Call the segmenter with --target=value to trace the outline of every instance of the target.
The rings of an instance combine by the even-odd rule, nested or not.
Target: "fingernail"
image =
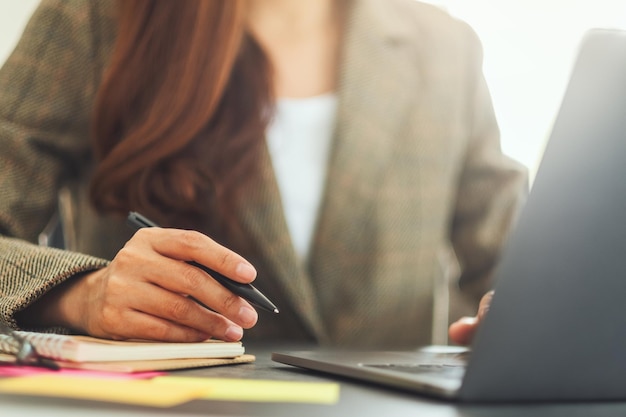
[[[474,317],[462,317],[456,322],[458,323],[468,325],[474,325],[477,323],[477,319]]]
[[[255,278],[257,273],[254,267],[249,264],[243,262],[239,264],[238,265],[236,269],[236,273],[239,277],[250,281],[254,279]]]
[[[257,313],[253,308],[246,306],[242,306],[238,312],[238,316],[241,322],[246,325],[252,325],[256,322],[258,318],[258,314]]]
[[[243,335],[243,330],[241,327],[237,326],[229,326],[226,330],[225,334],[225,338],[229,340],[240,340]]]

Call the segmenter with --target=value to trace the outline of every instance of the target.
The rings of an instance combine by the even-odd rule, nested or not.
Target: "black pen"
[[[215,271],[205,266],[193,261],[189,261],[188,263],[205,271],[212,277],[222,285],[237,295],[243,298],[255,306],[275,313],[280,313],[275,305],[257,289],[252,284],[244,284],[234,281]],[[128,225],[137,230],[141,228],[150,227],[158,227],[158,225],[137,212],[130,212],[127,219]]]

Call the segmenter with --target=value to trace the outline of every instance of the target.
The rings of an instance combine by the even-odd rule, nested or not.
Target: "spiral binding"
[[[10,354],[11,355],[16,355],[19,351],[22,344],[11,335],[5,334],[0,334],[0,353]]]
[[[14,357],[14,360],[9,362],[19,365],[38,366],[53,369],[59,369],[58,365],[51,360],[40,355],[32,343],[24,337],[24,333],[15,331],[5,324],[0,321],[0,353],[5,353]]]
[[[46,333],[36,333],[16,331],[15,333],[22,338],[30,342],[35,348],[40,356],[53,359],[62,359],[63,355],[61,354],[68,345],[68,340],[66,336],[62,335]]]

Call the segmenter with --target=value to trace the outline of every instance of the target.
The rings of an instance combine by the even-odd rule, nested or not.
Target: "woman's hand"
[[[254,326],[258,318],[256,311],[243,299],[229,291],[199,268],[189,265],[184,261],[195,261],[241,283],[249,283],[255,279],[256,271],[245,259],[199,232],[174,229],[153,228],[139,229],[107,267],[62,284],[59,289],[43,298],[48,324],[62,325],[98,337],[117,339],[131,338],[166,341],[189,342],[215,338],[230,341],[240,340],[244,329]]]
[[[455,343],[461,345],[470,345],[477,329],[485,315],[488,312],[491,301],[493,295],[493,291],[490,291],[483,296],[480,302],[477,314],[475,317],[464,317],[453,323],[449,327],[449,338]]]

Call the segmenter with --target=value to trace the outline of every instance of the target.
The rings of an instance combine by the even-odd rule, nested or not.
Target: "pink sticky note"
[[[52,374],[66,376],[74,376],[98,378],[118,379],[122,380],[145,379],[153,378],[153,377],[165,375],[165,372],[148,372],[126,373],[122,373],[68,369],[52,370],[44,368],[38,367],[20,366],[4,365],[0,367],[0,377],[9,377],[28,376],[46,374]]]

